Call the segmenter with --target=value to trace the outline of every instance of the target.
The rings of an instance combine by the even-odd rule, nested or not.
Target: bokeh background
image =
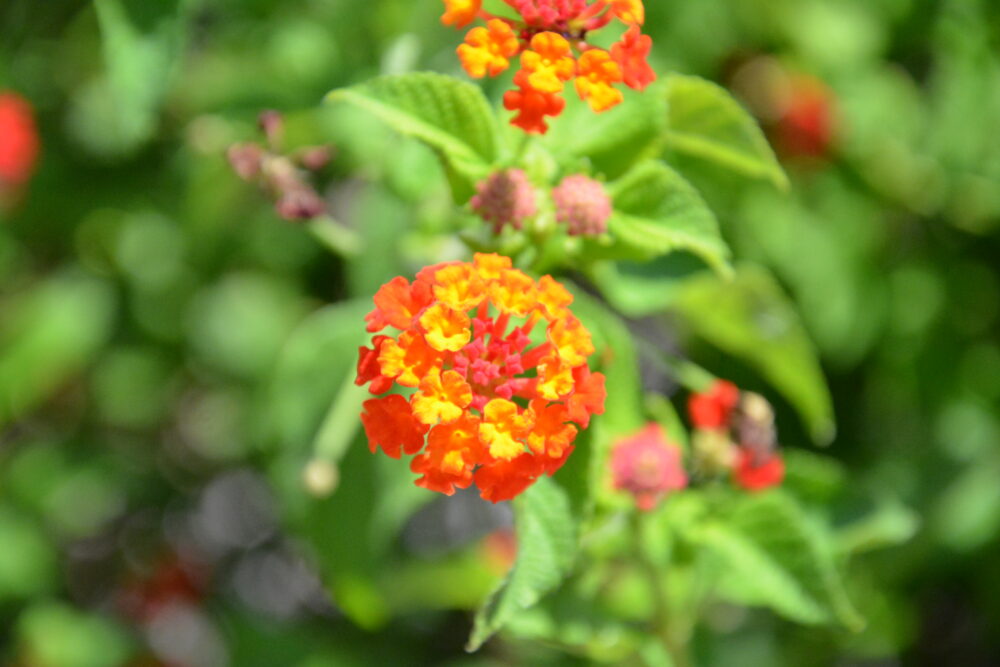
[[[437,0],[45,0],[5,0],[0,6],[0,90],[15,91],[33,106],[42,149],[32,179],[0,190],[0,663],[30,667],[95,667],[125,665],[575,664],[582,660],[518,640],[496,641],[474,657],[462,653],[471,610],[511,560],[510,512],[464,495],[431,502],[407,519],[415,495],[405,473],[353,446],[340,470],[307,466],[318,440],[337,439],[343,416],[325,414],[351,364],[365,300],[388,278],[455,251],[451,194],[432,154],[364,116],[322,109],[325,92],[381,74],[428,69],[462,76],[453,51],[461,35],[440,25]],[[702,75],[729,87],[758,118],[792,178],[791,192],[705,169],[697,183],[717,213],[737,257],[768,268],[794,303],[822,361],[833,395],[838,435],[815,459],[824,490],[814,501],[837,524],[877,507],[868,526],[853,524],[849,590],[869,623],[861,633],[798,627],[766,613],[730,609],[707,619],[697,638],[699,665],[1000,665],[1000,254],[1000,4],[984,0],[657,0],[646,4],[656,70]],[[342,235],[324,241],[302,224],[282,220],[269,200],[234,174],[225,155],[232,143],[263,140],[256,119],[263,108],[284,113],[286,148],[329,144],[334,155],[317,180]],[[309,495],[334,486],[339,471],[402,490],[375,506],[349,494],[310,504]],[[752,386],[753,371],[713,349],[698,349],[696,358],[715,371]],[[392,596],[374,593],[363,577],[330,595],[323,583],[329,571],[392,580]],[[809,447],[788,406],[778,402],[788,441]]]

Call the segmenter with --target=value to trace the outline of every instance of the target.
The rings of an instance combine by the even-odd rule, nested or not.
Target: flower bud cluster
[[[260,114],[259,125],[266,138],[267,148],[253,142],[235,144],[228,149],[228,159],[234,171],[244,180],[255,184],[275,201],[275,211],[285,220],[308,220],[326,213],[326,204],[309,180],[309,173],[322,169],[331,159],[331,148],[324,146],[306,147],[288,155],[282,153],[283,118],[277,111],[265,111]]]
[[[477,185],[477,193],[470,201],[471,208],[482,218],[492,224],[494,232],[499,234],[505,224],[509,224],[516,229],[522,229],[526,220],[538,213],[536,192],[524,171],[517,169],[508,169],[493,173]],[[566,226],[567,233],[572,236],[599,236],[607,231],[607,224],[612,212],[612,202],[600,182],[580,174],[566,176],[551,192],[557,222]]]

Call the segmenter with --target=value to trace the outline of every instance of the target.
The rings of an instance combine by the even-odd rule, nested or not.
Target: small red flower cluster
[[[504,108],[517,112],[511,123],[529,133],[545,133],[548,128],[545,118],[558,116],[566,104],[561,95],[565,84],[572,79],[578,94],[596,113],[610,109],[622,101],[622,92],[613,86],[620,83],[640,91],[657,78],[646,60],[652,45],[651,37],[640,33],[645,11],[641,0],[503,0],[518,14],[518,18],[498,17],[482,10],[482,0],[443,0],[446,9],[442,23],[463,27],[477,18],[485,20],[487,25],[472,28],[456,51],[464,68],[471,77],[496,76],[507,69],[514,57],[520,55],[520,68],[514,78],[515,88],[504,95]],[[616,18],[628,27],[622,39],[606,50],[587,43],[588,34],[605,26]]]
[[[773,412],[765,398],[750,392],[742,392],[731,382],[717,379],[707,392],[692,394],[688,406],[690,418],[695,429],[693,444],[696,458],[700,457],[711,468],[730,468],[736,484],[748,490],[759,491],[780,484],[784,476],[784,462],[775,450],[777,446]]]
[[[571,454],[578,427],[587,428],[591,415],[603,413],[605,396],[604,375],[590,372],[586,358],[595,351],[589,333],[568,309],[574,297],[549,275],[537,281],[511,267],[511,259],[495,254],[476,254],[472,263],[445,263],[422,269],[412,284],[401,276],[380,287],[374,298],[376,307],[367,317],[369,332],[376,333],[388,326],[401,330],[399,336],[375,335],[371,347],[360,347],[356,384],[368,384],[372,394],[384,394],[396,386],[411,392],[408,397],[394,393],[366,401],[361,417],[372,452],[379,446],[390,458],[416,454],[411,464],[419,486],[448,495],[475,482],[483,498],[493,502],[512,499],[544,474],[553,475]],[[544,338],[533,344],[531,333],[544,320]]]
[[[612,485],[616,489],[630,492],[635,498],[637,507],[643,511],[651,511],[667,493],[685,488],[688,480],[683,467],[680,447],[668,441],[659,424],[651,423],[634,435],[620,440],[614,447],[611,454]]]
[[[0,198],[7,191],[15,191],[25,184],[33,173],[39,150],[39,142],[31,106],[28,102],[14,92],[0,92]]]

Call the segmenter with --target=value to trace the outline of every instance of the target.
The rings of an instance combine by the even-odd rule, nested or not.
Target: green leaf
[[[724,274],[730,271],[728,262],[729,250],[722,238],[714,215],[695,188],[678,173],[662,162],[651,160],[641,163],[619,180],[609,185],[614,205],[614,213],[609,221],[610,247],[599,240],[591,241],[589,256],[606,256],[616,258],[647,260],[678,250],[688,251],[698,256],[717,271]]]
[[[99,615],[81,612],[66,604],[54,602],[40,602],[28,608],[18,619],[17,630],[26,661],[37,667],[114,667],[125,664],[133,651],[130,639],[125,631],[119,624]]]
[[[757,123],[747,111],[723,88],[699,77],[672,74],[667,77],[666,92],[669,109],[669,120],[665,139],[669,149],[704,159],[751,177],[769,180],[781,189],[788,189],[788,180]]]
[[[518,553],[514,566],[476,615],[473,629],[466,648],[469,652],[474,651],[519,613],[535,604],[542,596],[557,586],[571,570],[576,550],[576,525],[565,493],[554,481],[543,477],[514,500]]]
[[[588,512],[603,491],[608,468],[607,461],[613,443],[620,437],[637,431],[645,422],[638,360],[633,337],[624,321],[599,302],[575,286],[570,285],[574,295],[573,311],[590,333],[595,347],[594,368],[605,374],[605,384],[608,389],[604,414],[592,418],[590,426],[581,436],[588,445],[585,450],[581,445],[566,466],[575,465],[574,458],[586,452],[589,457],[584,508]]]
[[[345,388],[345,383],[353,381],[357,347],[371,339],[364,329],[364,315],[373,307],[369,300],[356,300],[325,307],[306,318],[287,339],[280,354],[261,408],[262,425],[257,431],[283,448],[303,452],[320,429],[332,403]],[[343,424],[338,442],[349,441],[357,428],[357,423]],[[340,454],[341,445],[327,445]]]
[[[567,108],[545,137],[544,142],[557,155],[566,155],[589,160],[591,171],[610,179],[617,178],[629,170],[636,162],[656,156],[660,139],[666,129],[667,113],[666,99],[661,90],[651,88],[641,93],[627,93],[626,101],[613,109],[596,115],[586,104],[570,97],[567,101]]]
[[[327,101],[348,103],[369,112],[402,134],[417,138],[435,150],[441,157],[453,187],[465,191],[486,175],[498,152],[498,136],[495,117],[487,100],[477,86],[444,75],[424,72],[385,76],[348,88],[335,90],[328,94]]]
[[[0,323],[0,425],[21,415],[35,406],[83,368],[109,336],[114,312],[113,294],[108,284],[78,276],[64,275],[46,281],[20,298],[0,305],[5,315]]]
[[[58,570],[54,545],[48,541],[37,523],[5,506],[0,506],[0,542],[4,545],[0,552],[0,601],[5,601],[11,598],[26,598],[48,592],[55,587]]]
[[[793,620],[813,624],[837,624],[853,631],[859,631],[865,623],[847,597],[842,579],[835,564],[835,554],[831,542],[790,497],[780,492],[744,496],[731,514],[694,530],[695,539],[720,561],[720,591],[724,596],[745,604],[764,605]]]
[[[835,432],[831,397],[814,348],[797,315],[775,280],[762,268],[748,265],[739,267],[733,280],[726,282],[706,272],[686,280],[679,286],[674,305],[694,334],[729,354],[741,358],[754,367],[796,408],[808,426],[815,441],[825,444],[831,440]]]
[[[171,73],[184,42],[183,27],[187,25],[188,2],[181,3],[181,8],[159,14],[152,30],[143,33],[134,25],[121,0],[95,0],[94,7],[101,33],[105,70],[104,76],[82,89],[69,125],[92,150],[111,156],[127,155],[153,138],[157,130],[159,110],[171,80]]]
[[[895,499],[886,499],[881,501],[875,511],[840,530],[837,536],[839,548],[844,553],[853,555],[883,548],[904,544],[913,538],[921,524],[921,518],[916,512]]]

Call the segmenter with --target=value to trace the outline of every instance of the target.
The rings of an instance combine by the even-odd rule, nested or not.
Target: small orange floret
[[[438,302],[429,307],[419,319],[420,325],[424,329],[427,342],[433,349],[444,352],[448,351],[455,352],[463,348],[471,340],[470,320],[466,313],[452,308],[446,304]]]
[[[361,416],[362,421],[369,443],[370,449],[373,453],[378,445],[389,457],[400,459],[400,450],[409,455],[418,452],[423,446],[427,426],[415,419],[409,403],[400,395],[389,395],[384,397],[367,400],[363,404],[364,411]]]
[[[525,50],[521,56],[522,71],[528,74],[527,84],[539,93],[557,93],[562,91],[564,82],[573,77],[576,67],[570,44],[565,38],[555,32],[542,32],[533,36],[530,42],[530,48]]]
[[[514,498],[531,485],[542,472],[537,458],[528,452],[510,460],[498,459],[484,465],[476,472],[476,483],[480,490],[483,498],[494,503]]]
[[[432,296],[425,287],[415,283],[411,286],[405,278],[397,277],[381,287],[374,296],[375,308],[365,318],[369,323],[367,328],[369,332],[377,332],[389,325],[398,329],[407,329],[412,323],[413,319],[429,302]]]
[[[631,88],[641,90],[651,83],[656,80],[656,73],[647,62],[647,58],[652,46],[652,40],[650,36],[641,34],[639,27],[633,24],[624,34],[621,41],[612,45],[610,49],[611,58],[621,67],[624,83]]]
[[[435,284],[433,290],[435,298],[455,310],[467,311],[479,305],[484,300],[485,286],[477,270],[469,264],[461,263],[447,266],[434,273]]]
[[[383,343],[392,340],[389,336],[375,336],[372,341],[373,347],[369,348],[363,346],[359,347],[359,359],[357,367],[357,376],[354,384],[361,385],[371,382],[369,389],[372,394],[381,394],[390,389],[393,381],[391,377],[385,377],[382,373],[379,357]]]
[[[622,81],[622,73],[618,64],[612,60],[608,52],[600,49],[593,49],[581,55],[578,62],[578,73],[575,83],[576,90],[582,99],[587,102],[593,111],[600,112],[607,110],[620,103],[624,99],[621,92],[612,85]]]
[[[484,420],[480,427],[480,438],[488,448],[491,456],[501,459],[509,460],[524,452],[524,445],[517,439],[524,436],[531,425],[531,415],[521,411],[514,402],[503,399],[494,399],[488,402],[484,409]]]
[[[439,421],[446,424],[458,420],[472,401],[472,389],[459,373],[449,369],[442,373],[435,367],[431,372],[422,379],[419,386],[420,391],[413,395],[411,402],[413,413],[424,424],[433,425]]]
[[[448,425],[439,425],[432,428],[428,436],[428,444],[426,452],[415,457],[411,464],[411,470],[421,475],[415,482],[417,486],[448,495],[454,494],[454,487],[466,488],[472,483],[474,466],[483,458],[483,451],[478,439],[479,418],[468,415]]]
[[[570,419],[585,428],[589,425],[590,415],[603,415],[606,396],[605,377],[602,373],[591,373],[587,366],[580,366],[574,370],[575,389],[567,401],[568,414]]]
[[[497,280],[490,284],[489,295],[491,303],[502,312],[522,316],[529,314],[537,305],[537,291],[534,281],[522,272],[515,269],[509,269],[502,272]]]
[[[547,317],[551,319],[559,318],[565,315],[574,298],[572,294],[549,275],[541,276],[538,285],[538,301],[542,306]]]
[[[473,265],[480,277],[484,280],[495,280],[499,279],[504,271],[512,267],[512,260],[508,257],[502,255],[477,253],[474,257]]]
[[[398,342],[390,337],[380,343],[378,361],[382,376],[394,380],[402,386],[417,387],[422,377],[439,362],[439,355],[418,332],[407,331],[400,335]]]
[[[623,22],[634,25],[640,25],[644,23],[645,17],[644,8],[642,0],[610,0],[612,11],[617,18]]]
[[[491,19],[485,27],[476,27],[468,32],[464,43],[459,46],[456,51],[464,69],[472,78],[482,78],[486,76],[496,76],[509,67],[509,59],[516,55],[520,49],[518,38],[508,23],[498,19]]]
[[[542,398],[553,401],[569,394],[574,388],[574,382],[571,366],[562,361],[558,355],[553,354],[543,358],[538,365],[538,378],[537,391]]]
[[[460,28],[472,22],[476,17],[481,8],[482,0],[443,0],[445,7],[445,12],[441,18],[441,22],[445,25],[453,25]]]
[[[534,427],[528,437],[527,442],[530,448],[537,454],[544,455],[547,460],[543,460],[543,468],[562,460],[567,456],[577,433],[577,428],[572,424],[567,424],[568,416],[565,406],[558,404],[546,405],[547,401],[539,399],[531,400],[530,409],[534,416]]]
[[[575,317],[571,317],[555,320],[549,327],[547,333],[549,341],[555,346],[560,357],[569,365],[575,367],[585,363],[586,357],[594,352],[594,347],[589,333]]]
[[[514,82],[520,89],[505,92],[503,99],[504,106],[507,110],[519,112],[510,123],[528,133],[544,134],[549,129],[545,120],[546,116],[554,117],[559,115],[565,107],[565,100],[556,93],[543,93],[533,88],[528,84],[526,73],[522,70],[515,75]]]

